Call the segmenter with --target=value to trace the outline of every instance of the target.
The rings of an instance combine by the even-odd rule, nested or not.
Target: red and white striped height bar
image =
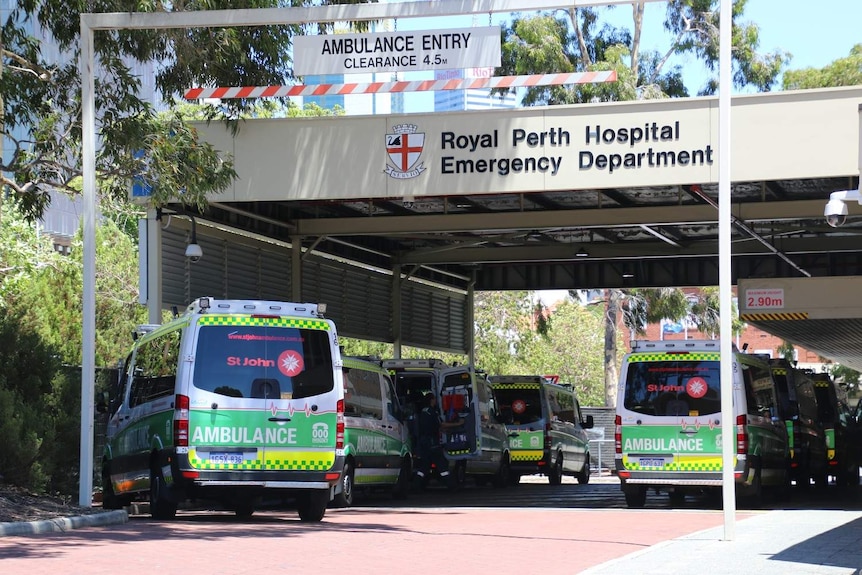
[[[598,71],[592,72],[504,76],[485,78],[358,83],[276,86],[199,88],[189,88],[184,95],[185,99],[190,100],[209,98],[227,99],[277,97],[363,94],[476,89],[512,88],[570,84],[603,83],[618,81],[616,71]]]

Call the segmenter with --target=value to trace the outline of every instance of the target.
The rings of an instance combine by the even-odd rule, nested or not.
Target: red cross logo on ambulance
[[[297,352],[293,350],[285,350],[279,355],[277,364],[280,372],[289,377],[294,377],[304,370],[304,366],[303,357]]]
[[[423,150],[425,134],[416,131],[418,126],[411,124],[400,124],[392,127],[392,132],[385,135],[386,150],[391,164],[387,164],[384,171],[391,177],[397,179],[410,179],[416,177],[426,170],[422,162],[418,163]]]

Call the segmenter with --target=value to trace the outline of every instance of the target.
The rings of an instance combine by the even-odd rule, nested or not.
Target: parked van
[[[733,381],[724,383],[720,378],[720,342],[716,340],[686,340],[682,341],[633,341],[632,352],[624,357],[616,413],[615,447],[617,472],[629,507],[643,507],[649,488],[668,492],[672,498],[683,498],[688,492],[722,488],[722,450],[721,385],[732,385],[735,437],[729,438],[735,445],[734,474],[738,493],[755,504],[759,502],[762,486],[774,486],[786,490],[789,483],[789,450],[785,424],[778,416],[776,392],[769,365],[764,360],[734,350],[732,361]]]
[[[828,460],[825,434],[822,426],[818,422],[818,410],[814,384],[810,376],[802,370],[795,368],[787,359],[770,359],[770,364],[776,387],[780,416],[784,419],[787,429],[791,468],[791,476],[798,487],[805,488],[810,486],[812,480],[821,484],[825,482]]]
[[[194,301],[182,315],[163,325],[143,327],[123,368],[123,392],[111,406],[102,469],[104,507],[117,509],[139,496],[148,497],[153,518],[173,518],[179,503],[189,499],[214,499],[242,517],[250,516],[261,498],[291,500],[303,521],[321,521],[341,476],[344,458],[343,387],[341,383],[341,360],[334,323],[323,317],[324,305],[266,301],[220,300],[207,297]]]
[[[859,483],[859,435],[858,428],[849,407],[846,391],[825,373],[812,373],[818,408],[818,421],[825,431],[828,465],[828,476],[834,477],[837,486],[856,488]],[[829,477],[821,479],[821,483],[826,484]]]
[[[355,490],[365,488],[383,488],[391,490],[395,497],[407,496],[412,475],[412,452],[408,430],[393,383],[388,374],[378,363],[359,358],[343,357],[344,413],[345,430],[344,441],[344,466],[341,481],[336,489],[334,501],[336,505],[344,507],[353,505]]]
[[[442,446],[445,456],[456,479],[450,485],[455,486],[463,482],[470,475],[480,486],[490,480],[498,487],[506,487],[510,481],[510,454],[507,431],[500,418],[493,392],[486,376],[468,365],[451,366],[438,359],[388,359],[382,361],[382,367],[390,372],[395,381],[396,391],[410,418],[414,445],[418,445],[418,415],[423,406],[422,397],[429,392],[435,395],[441,419],[450,422],[458,420],[462,421],[461,425],[446,429],[442,434]]]
[[[532,375],[501,375],[489,377],[497,401],[497,405],[510,436],[509,445],[511,452],[511,478],[513,483],[518,483],[522,475],[537,474],[547,475],[550,485],[560,485],[563,475],[576,477],[579,483],[587,484],[590,477],[590,459],[589,438],[586,431],[594,425],[592,416],[582,417],[580,407],[572,387],[559,385],[544,376]]]

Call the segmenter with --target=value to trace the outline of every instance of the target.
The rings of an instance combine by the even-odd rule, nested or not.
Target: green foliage
[[[669,0],[667,6],[664,27],[672,38],[670,49],[665,54],[642,47],[643,6],[634,5],[631,27],[619,27],[604,23],[602,18],[615,8],[572,8],[555,14],[541,13],[515,19],[503,34],[502,66],[498,73],[516,74],[557,73],[615,70],[619,76],[616,83],[534,87],[526,90],[523,105],[552,105],[599,101],[603,102],[688,96],[680,66],[669,66],[670,57],[691,55],[714,74],[718,72],[719,52],[719,0]],[[756,25],[742,21],[746,0],[737,0],[733,7],[732,57],[734,87],[752,86],[759,91],[769,91],[790,56],[782,52],[758,53],[759,30]],[[699,90],[701,95],[717,93],[717,79],[715,75]]]
[[[137,246],[111,220],[104,220],[96,231],[96,365],[115,365],[118,359],[126,355],[132,342],[131,334],[137,324],[146,323],[146,310],[138,304],[138,283]],[[80,231],[72,245],[71,255],[66,257],[56,256],[52,259],[52,265],[40,267],[29,276],[27,285],[21,287],[14,296],[10,296],[10,304],[27,312],[22,321],[58,352],[64,363],[71,365],[80,365],[83,336],[82,331],[83,249]]]
[[[589,406],[600,406],[605,404],[603,380],[604,317],[600,306],[583,306],[573,301],[564,301],[557,305],[552,314],[547,336],[536,334],[522,341],[510,371],[495,372],[501,374],[559,374],[560,382],[572,384],[582,405]]]
[[[847,86],[862,85],[862,44],[856,44],[851,50],[848,57],[839,59],[822,68],[808,68],[797,70],[787,70],[783,76],[783,87],[787,90],[792,90]]]
[[[623,323],[629,330],[631,334],[644,335],[648,325],[659,322],[664,319],[679,321],[689,314],[689,302],[684,292],[676,288],[656,288],[654,289],[640,289],[622,290],[623,303],[622,308]]]
[[[777,350],[778,356],[788,361],[794,361],[794,357],[795,347],[793,343],[786,340],[782,340],[782,343],[778,346]]]
[[[93,54],[98,72],[94,90],[96,127],[100,143],[95,160],[100,195],[119,199],[125,197],[134,177],[143,178],[153,189],[152,202],[159,207],[171,202],[202,208],[208,195],[220,193],[236,178],[231,157],[200,141],[197,134],[174,110],[156,114],[153,102],[144,101],[141,77],[153,67],[154,86],[170,108],[190,86],[253,86],[290,84],[294,81],[289,54],[292,36],[303,32],[300,25],[149,30],[111,30],[94,32]],[[95,5],[61,0],[27,0],[12,4],[0,26],[4,47],[0,73],[0,98],[4,109],[0,133],[9,147],[0,165],[0,185],[15,199],[30,222],[38,219],[49,204],[52,189],[75,195],[81,193],[82,152],[81,77],[79,72],[80,40],[80,12],[160,12],[278,7],[286,4],[281,0],[216,0],[181,2],[106,0]],[[230,99],[210,109],[205,118],[236,125],[236,120],[266,109],[253,99]],[[362,3],[366,0],[290,0],[289,6]],[[43,36],[33,33],[38,29],[58,49],[42,50]],[[324,22],[316,27],[329,31],[334,24]]]
[[[696,301],[690,306],[691,318],[700,332],[708,335],[713,338],[719,335],[720,331],[720,292],[718,287],[711,286],[700,289]],[[731,314],[731,329],[732,335],[738,335],[744,328],[744,324],[739,318],[736,303],[731,301],[732,307]]]
[[[54,425],[59,411],[50,403],[54,392],[52,382],[59,365],[58,358],[52,349],[44,343],[38,335],[26,329],[19,314],[5,307],[0,325],[0,434],[3,438],[4,445],[0,452],[0,474],[5,482],[20,486],[41,490],[47,487],[50,479],[50,467],[45,456],[57,439],[57,430]]]
[[[861,373],[853,369],[839,364],[834,364],[829,370],[830,375],[833,379],[841,384],[845,388],[849,390],[859,390]]]

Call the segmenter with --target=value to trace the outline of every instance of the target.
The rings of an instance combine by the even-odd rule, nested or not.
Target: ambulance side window
[[[349,405],[357,411],[356,415],[366,418],[383,420],[381,385],[379,375],[375,372],[352,368],[347,370],[348,387],[352,392],[353,397]]]
[[[131,387],[129,401],[130,408],[174,393],[175,384],[178,365],[181,330],[174,330],[158,337],[142,342],[137,349],[134,357]]]
[[[758,366],[742,364],[742,368],[747,400],[747,413],[753,415],[770,417],[769,416],[777,416],[777,410],[774,386],[770,370]]]

